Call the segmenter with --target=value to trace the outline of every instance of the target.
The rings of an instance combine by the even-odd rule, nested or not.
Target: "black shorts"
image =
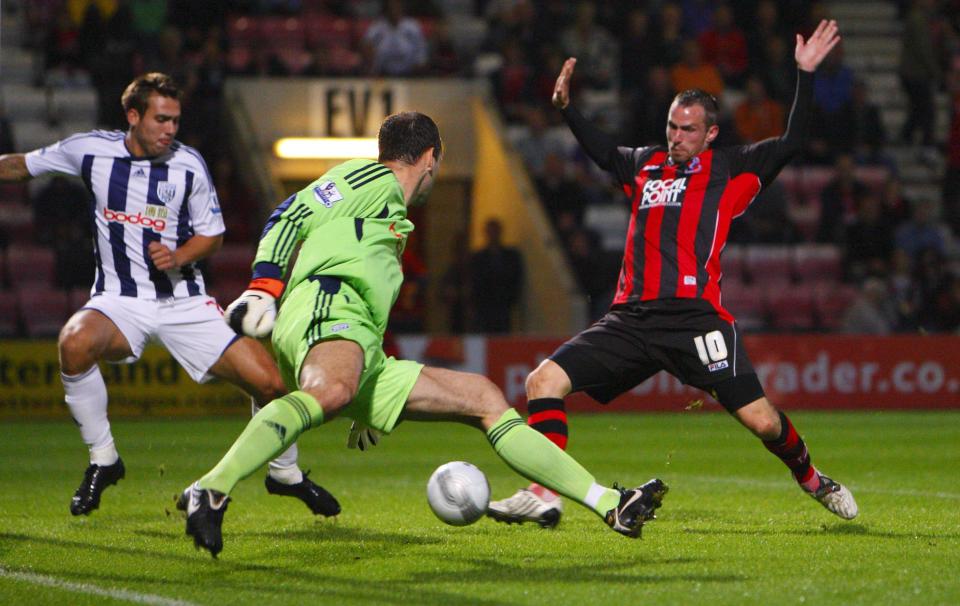
[[[735,324],[723,320],[708,302],[700,299],[666,299],[655,301],[614,306],[601,320],[562,345],[549,357],[568,374],[574,392],[583,391],[604,405],[663,369],[683,382],[712,394],[731,412],[763,396],[763,392],[743,345]]]

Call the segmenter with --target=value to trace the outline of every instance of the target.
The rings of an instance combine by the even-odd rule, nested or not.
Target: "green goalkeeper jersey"
[[[254,278],[283,279],[297,242],[303,242],[289,279],[284,299],[304,280],[316,275],[336,277],[351,286],[370,308],[374,322],[381,331],[385,330],[390,310],[397,297],[403,278],[400,260],[408,235],[415,227],[408,219],[401,186],[389,168],[375,161],[354,159],[334,167],[305,188],[279,205],[269,219],[260,240],[254,264]]]

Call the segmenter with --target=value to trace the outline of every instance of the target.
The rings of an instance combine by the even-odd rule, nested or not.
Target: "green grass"
[[[344,510],[337,520],[313,519],[299,501],[265,494],[261,471],[237,487],[224,526],[225,548],[218,561],[192,547],[172,497],[219,458],[245,423],[244,419],[114,421],[114,432],[127,466],[127,478],[106,492],[101,509],[89,517],[72,518],[67,505],[85,467],[84,449],[72,423],[5,423],[0,429],[0,604],[113,604],[159,597],[197,604],[598,604],[603,603],[960,604],[960,475],[960,413],[793,413],[819,467],[852,488],[862,512],[853,523],[837,519],[796,488],[784,467],[726,415],[691,413],[670,415],[581,415],[572,419],[571,452],[604,482],[640,483],[656,475],[672,486],[657,520],[646,526],[643,540],[634,541],[613,533],[588,511],[570,502],[558,530],[502,525],[486,519],[465,528],[447,527],[434,518],[425,501],[425,481],[436,466],[454,458],[471,461],[486,471],[496,499],[525,484],[496,457],[478,431],[449,424],[406,424],[368,453],[345,450],[347,423],[340,421],[302,436],[301,463],[341,500]]]

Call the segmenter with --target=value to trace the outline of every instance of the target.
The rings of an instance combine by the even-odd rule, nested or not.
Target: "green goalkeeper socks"
[[[587,506],[602,517],[611,509],[619,504],[620,495],[617,491],[598,485],[594,477],[574,459],[542,434],[527,426],[515,409],[511,408],[487,431],[487,436],[498,455],[511,467],[525,477],[554,491]]]
[[[323,411],[316,399],[302,391],[296,391],[271,402],[255,415],[227,453],[213,469],[199,480],[198,485],[204,489],[212,489],[228,495],[237,483],[250,475],[293,443],[301,433],[314,426],[320,425],[324,418]]]

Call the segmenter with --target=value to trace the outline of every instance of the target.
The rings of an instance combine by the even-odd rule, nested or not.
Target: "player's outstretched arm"
[[[19,181],[27,179],[31,177],[27,167],[25,154],[12,154],[0,155],[0,181]]]
[[[841,40],[838,30],[838,26],[835,20],[822,20],[812,35],[805,42],[802,35],[796,34],[795,58],[799,68],[808,72],[814,72],[822,61]]]

